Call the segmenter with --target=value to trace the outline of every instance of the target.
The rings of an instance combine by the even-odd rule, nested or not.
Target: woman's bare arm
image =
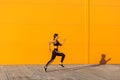
[[[53,41],[50,41],[48,45],[48,48],[51,53],[51,44],[54,43],[54,39]]]

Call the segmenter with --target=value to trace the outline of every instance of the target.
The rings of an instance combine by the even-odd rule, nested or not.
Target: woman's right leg
[[[55,60],[51,58],[47,63],[45,66],[47,67],[50,63],[54,61]]]
[[[47,68],[50,63],[53,62],[56,56],[56,54],[52,53],[52,57],[51,58],[44,67],[45,71],[47,71]]]

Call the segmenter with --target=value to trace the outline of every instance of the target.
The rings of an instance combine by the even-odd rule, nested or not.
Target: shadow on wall
[[[101,59],[99,63],[100,65],[104,65],[108,63],[109,60],[110,62],[111,58],[110,58],[106,60],[106,54],[101,54]]]

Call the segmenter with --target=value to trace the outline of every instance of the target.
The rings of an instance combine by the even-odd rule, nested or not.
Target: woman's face
[[[58,36],[56,36],[55,38],[57,41],[58,37]]]

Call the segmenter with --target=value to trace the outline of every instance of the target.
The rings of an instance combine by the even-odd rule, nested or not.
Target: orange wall
[[[106,54],[106,59],[111,58],[110,64],[116,64],[120,63],[120,15],[119,17],[120,11],[120,0],[91,0],[90,13],[91,18],[90,21],[91,21],[90,26],[91,27],[90,30],[91,34],[90,32],[90,63],[95,63],[99,62],[102,53]]]
[[[84,5],[85,6],[86,5],[84,1],[84,0],[34,0],[0,0],[0,11],[1,9],[0,16],[0,64],[44,64],[50,59],[51,55],[51,54],[48,50],[48,42],[53,39],[53,35],[54,33],[58,33],[60,37],[60,41],[65,38],[66,38],[66,43],[59,49],[66,54],[66,58],[64,63],[69,64],[75,64],[79,63],[86,64],[87,62],[87,34],[87,27],[84,27],[86,22],[84,22],[86,18],[84,17],[86,13]],[[54,63],[58,63],[60,61],[60,57],[57,57]]]
[[[0,0],[0,11],[1,9],[0,16],[0,64],[44,64],[50,59],[51,55],[51,54],[48,50],[48,42],[53,39],[53,35],[54,33],[58,33],[60,37],[59,38],[60,42],[62,39],[66,38],[66,42],[61,48],[60,46],[60,51],[64,52],[66,55],[65,62],[63,63],[70,64],[88,64],[99,63],[100,58],[102,53],[106,54],[107,58],[111,57],[112,58],[110,62],[108,63],[112,64],[114,63],[118,64],[120,59],[119,60],[120,37],[119,39],[120,31],[119,23],[120,15],[119,17],[120,11],[119,12],[120,6],[120,1],[118,0],[90,0],[90,7],[88,5],[88,0]],[[61,57],[57,57],[54,62],[55,64],[59,62]],[[89,9],[90,8],[90,26],[89,23]]]

